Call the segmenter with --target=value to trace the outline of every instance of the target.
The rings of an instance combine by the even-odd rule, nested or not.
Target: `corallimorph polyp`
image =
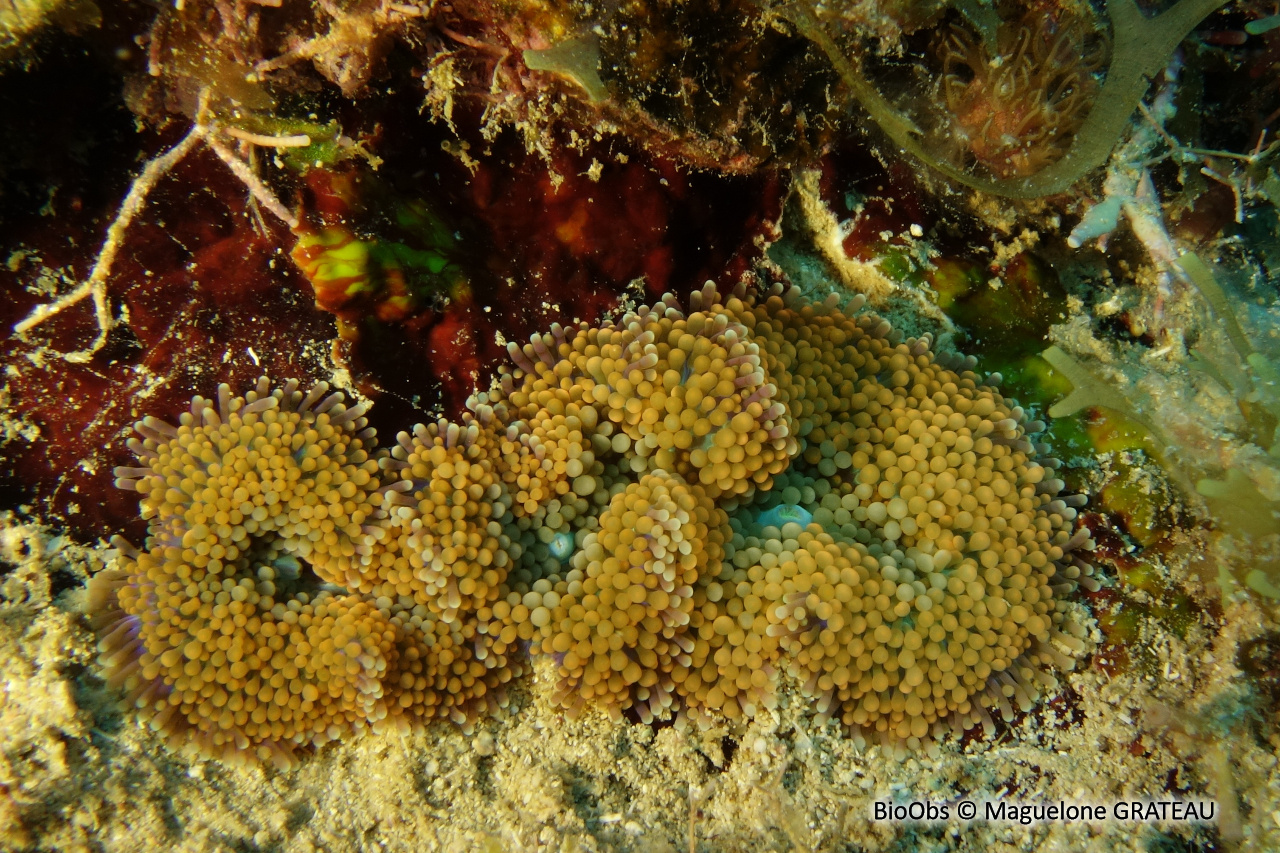
[[[117,567],[96,577],[92,590],[108,678],[175,740],[223,757],[262,756],[288,763],[295,745],[318,745],[354,730],[446,717],[463,724],[506,705],[505,685],[523,672],[525,650],[554,671],[551,701],[573,716],[591,707],[702,725],[775,707],[786,685],[859,736],[874,735],[897,752],[925,745],[1030,704],[1085,648],[1065,597],[1092,572],[1072,551],[1091,544],[1086,530],[1072,531],[1080,496],[1060,497],[1055,460],[1038,458],[1027,433],[1042,429],[959,362],[944,366],[924,339],[900,340],[885,320],[806,303],[777,286],[762,299],[719,295],[709,283],[684,312],[672,297],[599,326],[558,327],[511,349],[512,363],[457,423],[442,421],[401,434],[391,450],[374,450],[360,414],[319,388],[304,397],[292,384],[273,392],[265,379],[244,398],[197,399],[177,428],[149,418],[138,424],[140,467],[120,470],[121,485],[139,490],[151,528],[145,552],[122,545]]]
[[[142,466],[117,469],[118,486],[139,491],[143,517],[150,521],[150,539],[143,553],[119,541],[119,567],[93,577],[89,596],[102,632],[102,659],[110,682],[124,688],[131,702],[179,745],[192,744],[215,756],[245,753],[285,760],[296,743],[322,744],[348,730],[377,724],[387,713],[382,680],[396,668],[396,632],[388,614],[367,600],[307,579],[341,580],[340,567],[354,556],[374,504],[378,465],[371,455],[374,437],[359,406],[349,409],[321,383],[305,396],[292,382],[273,392],[265,378],[242,399],[221,386],[217,401],[196,397],[176,427],[150,417],[136,424],[142,439],[129,442]]]

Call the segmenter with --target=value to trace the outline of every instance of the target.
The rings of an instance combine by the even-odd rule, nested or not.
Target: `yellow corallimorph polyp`
[[[379,514],[348,585],[370,595],[387,607],[404,636],[398,679],[390,688],[396,711],[411,718],[447,717],[465,726],[481,712],[494,712],[507,702],[503,687],[522,671],[507,653],[512,640],[499,637],[503,625],[493,619],[492,606],[506,596],[511,544],[502,523],[510,503],[498,472],[498,423],[491,408],[480,407],[461,424],[442,422],[416,426],[412,434],[402,433],[382,464],[388,480]]]
[[[599,329],[583,325],[571,332],[557,327],[550,335],[534,337],[526,347],[508,347],[519,370],[503,384],[502,393],[517,412],[539,403],[539,394],[551,389],[564,391],[562,406],[593,407],[598,418],[592,446],[625,455],[635,474],[654,469],[672,471],[702,486],[711,497],[747,495],[757,488],[766,488],[771,476],[786,468],[797,447],[785,418],[786,408],[774,399],[777,392],[756,344],[744,328],[722,309],[711,286],[697,296],[706,307],[685,317],[670,296],[652,309],[645,307]]]
[[[495,464],[494,434],[474,420],[461,426],[443,421],[415,428],[412,438],[403,433],[385,465],[399,480],[386,492],[386,536],[404,538],[401,550],[413,578],[398,578],[397,594],[412,596],[448,622],[457,621],[460,611],[472,613],[497,599],[509,559],[500,521],[506,513],[503,488]]]
[[[1081,643],[1059,629],[1066,626],[1060,598],[1077,583],[1093,584],[1069,552],[1088,543],[1087,532],[1071,535],[1075,510],[1056,495],[1063,484],[1051,475],[1054,462],[1033,460],[1022,413],[968,372],[958,373],[937,363],[924,341],[894,342],[887,325],[875,318],[857,318],[774,296],[755,306],[730,298],[724,310],[752,331],[802,440],[802,462],[834,487],[814,513],[815,526],[752,550],[739,569],[720,575],[719,601],[703,605],[696,662],[719,659],[720,683],[704,663],[693,709],[724,696],[728,713],[768,695],[770,687],[749,681],[775,658],[827,712],[856,728],[883,733],[895,742],[917,743],[947,719],[955,729],[990,723],[987,707],[1011,717],[1010,697],[1025,709],[1050,679],[1044,669],[1071,666],[1069,656],[1052,648],[1051,639],[1077,652]],[[840,531],[847,541],[834,543],[823,530]]]
[[[538,627],[541,652],[557,656],[559,680],[557,702],[575,716],[586,702],[597,701],[615,713],[636,704],[643,719],[668,715],[672,702],[671,669],[678,664],[687,664],[692,643],[686,636],[699,569],[720,565],[726,516],[700,487],[687,485],[678,475],[660,471],[648,474],[615,495],[599,519],[599,528],[586,536],[563,583],[544,596],[531,611],[528,619]]]
[[[354,553],[378,483],[362,408],[347,409],[322,383],[303,396],[294,382],[274,392],[265,378],[244,398],[233,398],[224,384],[216,402],[197,397],[177,428],[149,418],[137,425],[144,440],[130,442],[143,466],[116,470],[120,486],[138,491],[153,532],[150,548],[142,554],[120,541],[121,568],[96,575],[90,587],[91,602],[104,635],[100,645],[108,677],[176,743],[224,757],[259,756],[288,765],[294,745],[319,745],[351,730],[379,724],[386,715],[382,681],[395,670],[397,633],[386,612],[359,596],[336,594],[319,587],[296,589],[294,568],[304,558],[322,578],[333,579]]]
[[[784,675],[825,716],[838,717],[859,736],[874,734],[896,751],[932,745],[938,737],[1026,709],[1085,648],[1063,597],[1078,584],[1097,587],[1075,552],[1091,543],[1087,530],[1071,531],[1080,497],[1061,497],[1056,460],[1038,459],[1027,435],[1042,429],[966,368],[941,364],[925,339],[899,341],[885,321],[810,304],[776,287],[760,301],[718,295],[710,284],[681,312],[672,297],[599,327],[560,328],[509,349],[514,365],[489,392],[475,395],[462,422],[420,426],[374,460],[362,417],[319,389],[304,398],[293,385],[272,393],[264,380],[244,398],[197,399],[177,428],[147,418],[134,445],[144,467],[120,470],[121,485],[139,490],[152,533],[147,552],[123,549],[120,569],[100,574],[91,588],[108,676],[173,737],[219,755],[257,755],[286,761],[293,744],[320,744],[353,729],[444,717],[463,723],[505,705],[505,685],[521,673],[521,645],[553,658],[557,678],[552,701],[573,715],[594,704],[616,715],[631,707],[645,721],[677,712],[679,722],[751,716],[775,705]],[[746,529],[781,476],[783,504],[803,503],[812,524]]]

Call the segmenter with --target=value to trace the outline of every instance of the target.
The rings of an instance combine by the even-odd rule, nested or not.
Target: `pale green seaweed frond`
[[[1167,415],[1193,407],[1186,398],[1163,401],[1135,386],[1124,389],[1104,379],[1055,345],[1041,355],[1073,384],[1072,392],[1049,409],[1050,416],[1063,417],[1095,405],[1118,411],[1143,426],[1150,435],[1170,477],[1188,493],[1200,496],[1214,528],[1222,534],[1218,541],[1219,581],[1225,594],[1239,583],[1268,598],[1280,599],[1280,444],[1280,367],[1274,358],[1260,351],[1239,320],[1230,299],[1208,265],[1194,253],[1184,253],[1177,264],[1207,304],[1226,340],[1226,346],[1209,336],[1192,350],[1186,364],[1194,379],[1212,384],[1236,403],[1240,419],[1235,430],[1218,429],[1218,450],[1197,443],[1196,433],[1181,428]]]
[[[1068,416],[1089,407],[1100,406],[1131,414],[1133,406],[1123,394],[1103,381],[1065,352],[1056,346],[1051,346],[1040,355],[1056,370],[1064,375],[1073,384],[1073,391],[1066,397],[1051,406],[1047,412],[1053,418]],[[1145,426],[1150,426],[1139,418],[1135,418]]]

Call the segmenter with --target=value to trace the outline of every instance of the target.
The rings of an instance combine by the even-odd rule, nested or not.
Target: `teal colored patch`
[[[788,523],[797,523],[803,528],[812,522],[812,514],[801,506],[794,504],[780,504],[772,508],[764,511],[757,516],[756,521],[761,528],[771,526],[779,528]]]
[[[551,553],[554,557],[562,563],[566,563],[572,555],[574,551],[575,543],[573,535],[568,532],[561,532],[554,535],[548,547]]]

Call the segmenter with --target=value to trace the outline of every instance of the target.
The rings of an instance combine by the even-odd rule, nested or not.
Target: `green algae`
[[[593,36],[570,39],[545,49],[523,51],[523,59],[529,69],[559,74],[574,82],[584,90],[592,102],[598,103],[608,99],[609,92],[599,73],[601,58],[598,38]]]
[[[1066,318],[1066,295],[1051,270],[1032,256],[1025,253],[1012,260],[994,281],[986,267],[980,264],[950,259],[939,260],[929,274],[928,281],[936,293],[937,305],[965,332],[972,344],[969,348],[996,362],[1016,362],[1038,353],[1047,341],[1051,325]]]
[[[987,267],[976,262],[949,258],[937,260],[922,279],[933,290],[935,302],[962,334],[961,350],[973,354],[984,373],[1000,373],[1002,393],[1036,411],[1048,411],[1054,402],[1072,390],[1069,380],[1040,355],[1052,326],[1066,317],[1066,294],[1051,270],[1028,253],[1016,257],[994,282]],[[1091,457],[1097,450],[1084,417],[1072,417],[1067,413],[1060,417],[1055,415],[1037,439],[1050,445],[1054,454],[1070,459]]]
[[[1229,346],[1215,345],[1211,335],[1190,349],[1185,366],[1190,380],[1215,386],[1236,404],[1242,427],[1229,437],[1230,454],[1224,462],[1213,449],[1190,444],[1181,431],[1167,424],[1160,412],[1161,401],[1139,388],[1123,389],[1095,373],[1055,346],[1047,349],[1041,356],[1070,381],[1073,391],[1048,409],[1051,417],[1063,417],[1089,407],[1102,407],[1118,413],[1138,428],[1131,438],[1158,461],[1168,476],[1188,496],[1199,496],[1219,537],[1218,584],[1225,596],[1242,587],[1271,600],[1280,599],[1280,565],[1267,543],[1280,534],[1280,500],[1275,500],[1273,485],[1280,462],[1280,389],[1274,361],[1259,351],[1237,318],[1235,307],[1207,264],[1189,252],[1177,262],[1207,305]]]
[[[1055,345],[1048,348],[1041,353],[1041,357],[1056,371],[1065,377],[1073,389],[1066,397],[1053,404],[1048,412],[1051,417],[1057,418],[1070,415],[1089,407],[1102,407],[1126,414],[1141,426],[1154,434],[1154,427],[1138,415],[1128,399],[1116,389],[1096,376],[1072,357]]]
[[[417,312],[458,297],[469,290],[467,275],[457,260],[460,252],[458,232],[424,200],[401,197],[386,183],[367,174],[355,177],[317,171],[312,189],[326,200],[322,204],[344,211],[338,216],[318,213],[304,218],[295,232],[298,240],[291,254],[314,289],[319,307],[336,315],[341,336],[354,339],[364,329],[405,321]]]

